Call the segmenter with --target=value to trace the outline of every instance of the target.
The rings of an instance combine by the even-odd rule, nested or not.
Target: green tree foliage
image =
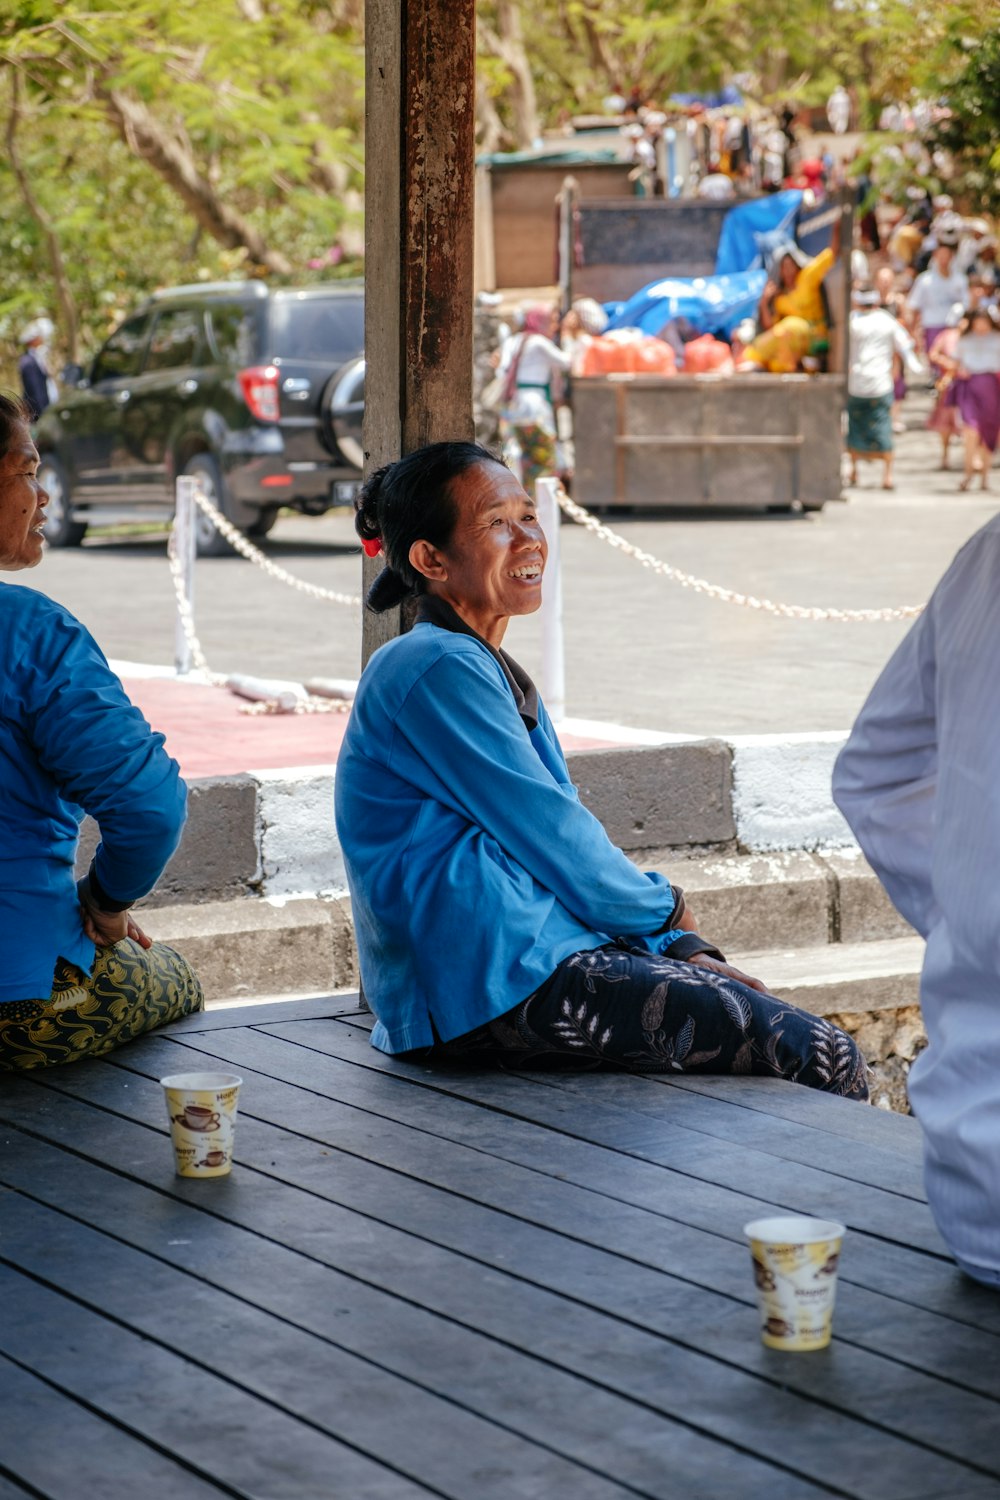
[[[956,25],[948,38],[944,65],[938,76],[938,89],[950,113],[931,130],[930,145],[950,154],[954,163],[955,183],[970,200],[995,213],[1000,213],[1000,29],[999,25],[980,38]]]
[[[18,0],[0,23],[0,110],[6,113],[8,152],[0,167],[0,219],[3,225],[5,275],[0,296],[0,333],[11,335],[24,315],[61,308],[67,294],[78,309],[84,349],[93,345],[118,313],[144,291],[173,281],[242,273],[309,277],[308,261],[319,260],[358,217],[361,159],[363,61],[360,0],[324,3],[319,0]],[[53,236],[62,252],[63,295],[51,252]]]
[[[838,83],[850,88],[858,102],[862,125],[874,127],[884,103],[940,96],[943,84],[957,77],[954,62],[956,39],[983,39],[998,34],[997,0],[628,0],[538,0],[520,7],[524,50],[532,65],[540,123],[549,127],[568,115],[600,110],[607,93],[639,88],[645,97],[664,103],[675,92],[709,92],[737,79],[750,99],[774,105],[793,97],[797,104],[821,106]],[[480,51],[486,90],[505,145],[525,144],[510,58],[495,39],[503,32],[499,0],[480,0]]]

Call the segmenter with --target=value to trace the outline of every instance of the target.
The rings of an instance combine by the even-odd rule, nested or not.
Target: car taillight
[[[276,366],[269,365],[251,367],[240,370],[238,376],[244,398],[251,413],[260,420],[269,421],[278,421],[280,416],[279,391],[278,384],[279,372]]]

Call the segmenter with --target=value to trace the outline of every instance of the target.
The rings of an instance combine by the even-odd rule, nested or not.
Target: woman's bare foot
[[[959,492],[964,492],[968,490],[972,481],[972,475],[965,474],[959,484],[958,488]]]

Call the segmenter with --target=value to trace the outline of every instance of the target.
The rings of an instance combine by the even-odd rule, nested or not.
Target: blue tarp
[[[578,148],[554,148],[550,150],[534,150],[486,154],[476,156],[476,165],[487,165],[496,168],[539,165],[537,166],[602,164],[615,163],[623,159],[615,147],[582,147]]]
[[[774,243],[777,238],[794,240],[796,219],[803,199],[802,190],[790,189],[769,196],[746,201],[733,207],[723,220],[716,256],[716,275],[739,273],[760,267],[767,262],[756,237],[761,235]]]
[[[647,285],[621,306],[609,320],[608,330],[634,327],[655,336],[670,319],[683,316],[702,333],[710,333],[727,338],[742,319],[755,314],[766,280],[766,272],[761,269],[733,274],[692,278],[670,277]]]
[[[705,94],[691,93],[673,93],[670,97],[670,102],[688,106],[700,104],[709,109],[739,106],[743,103],[743,97],[739,89],[734,85],[726,85],[719,92]]]

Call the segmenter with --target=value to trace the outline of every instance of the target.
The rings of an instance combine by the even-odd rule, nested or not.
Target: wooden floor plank
[[[858,1403],[859,1411],[911,1423],[919,1438],[955,1403],[956,1393],[909,1371],[900,1371],[855,1350],[839,1348],[835,1368],[821,1362],[797,1362],[794,1368],[760,1348],[750,1307],[734,1307],[695,1289],[674,1285],[670,1277],[629,1265],[626,1269],[607,1255],[520,1223],[492,1229],[493,1213],[456,1199],[449,1204],[443,1191],[407,1181],[349,1156],[323,1162],[311,1140],[281,1139],[281,1133],[250,1118],[240,1123],[244,1145],[237,1154],[266,1170],[268,1159],[280,1160],[284,1176],[317,1194],[353,1198],[362,1212],[391,1213],[396,1224],[459,1242],[464,1252],[518,1266],[518,1274],[543,1278],[578,1298],[586,1296],[641,1325],[649,1325],[676,1339],[678,1329],[692,1328],[691,1347],[672,1351],[666,1393],[679,1416],[700,1401],[699,1421],[715,1422],[721,1436],[732,1422],[746,1437],[746,1422],[738,1415],[746,1400],[734,1394],[730,1368],[716,1369],[700,1350],[714,1343],[735,1362],[752,1364],[760,1378],[812,1385],[822,1401],[831,1395]],[[922,1454],[916,1475],[895,1455],[890,1475],[882,1467],[889,1436],[862,1430],[844,1445],[860,1464],[862,1490],[884,1500],[891,1494],[915,1495],[914,1484],[928,1484],[928,1454]],[[789,1442],[805,1441],[804,1463],[811,1462],[810,1419],[788,1409],[788,1394],[776,1390],[763,1397],[755,1394],[752,1430],[764,1452],[788,1452]],[[122,1101],[123,1080],[97,1066],[74,1073],[95,1095],[103,1092],[99,1080],[110,1081],[112,1100]],[[80,1138],[78,1123],[66,1118],[74,1110],[68,1097],[48,1113],[50,1134],[69,1127]],[[129,1111],[140,1111],[141,1080],[133,1074]],[[964,1444],[964,1404],[951,1414]],[[130,1142],[124,1161],[136,1162],[135,1146]],[[951,1487],[950,1479],[940,1474],[933,1482],[939,1486]],[[509,1327],[513,1311],[506,1306],[500,1310]],[[151,1117],[159,1100],[147,1099]],[[282,1224],[292,1222],[290,1213],[281,1212]],[[317,1103],[304,1096],[314,1114]],[[69,1070],[56,1081],[65,1084]],[[771,1404],[781,1396],[777,1412]]]
[[[742,1105],[771,1117],[813,1126],[820,1120],[824,1131],[832,1135],[897,1152],[909,1160],[920,1160],[920,1131],[913,1117],[892,1111],[859,1106],[857,1102],[775,1079],[730,1075],[665,1073],[644,1076],[661,1085]],[[376,1021],[370,1010],[338,1018],[337,1022],[370,1033]]]
[[[946,1253],[925,1205],[874,1188],[855,1185],[811,1168],[754,1153],[722,1152],[713,1138],[698,1132],[667,1133],[656,1121],[605,1119],[598,1104],[591,1110],[553,1090],[538,1088],[516,1076],[418,1069],[389,1059],[372,1064],[363,1045],[353,1097],[371,1101],[369,1107],[404,1118],[443,1138],[459,1137],[466,1145],[547,1174],[712,1231],[738,1235],[743,1222],[769,1209],[845,1217],[849,1226],[881,1235],[888,1241],[909,1239],[945,1259]],[[271,1057],[263,1067],[331,1096],[350,1088],[336,1060],[318,1049],[300,1048],[294,1041],[297,1025],[285,1039],[294,1043],[283,1060],[277,1051],[269,1055],[264,1037],[276,1035],[272,1030],[189,1042],[203,1054],[228,1058],[241,1068]],[[132,1049],[128,1065],[151,1067],[142,1054]],[[383,1084],[364,1078],[365,1072],[381,1075]],[[422,1086],[416,1090],[399,1086],[414,1080]],[[329,1028],[321,1028],[319,1040],[323,1048]],[[485,1099],[490,1109],[475,1108]]]
[[[914,1255],[889,1240],[866,1238],[853,1251],[848,1275],[866,1286],[972,1324],[1000,1333],[1000,1300],[988,1292],[981,1293],[957,1273],[947,1254]],[[336,1024],[352,1041],[338,1044],[337,1053],[386,1075],[406,1080],[416,1073],[431,1092],[475,1100],[483,1091],[496,1099],[497,1106],[510,1107],[509,1097],[502,1094],[504,1073],[465,1074],[442,1068],[415,1069],[413,1064],[394,1059],[371,1048],[365,1031],[371,1016]],[[698,1080],[677,1079],[678,1086],[704,1087],[710,1098],[728,1100],[735,1094],[740,1107],[755,1107],[747,1101],[769,1098],[780,1111],[780,1119],[815,1123],[818,1112],[826,1128],[831,1118],[848,1119],[857,1114],[882,1116],[885,1112],[872,1110],[810,1090],[762,1080],[706,1077]],[[727,1225],[675,1208],[675,1216],[719,1233],[730,1233],[734,1214]],[[910,1141],[919,1138],[919,1126],[909,1117],[893,1117],[889,1125],[898,1126]],[[775,1206],[810,1213],[816,1211],[813,1204],[789,1205],[782,1197]],[[532,1118],[542,1121],[553,1119],[551,1111],[532,1110]],[[851,1206],[846,1205],[836,1215],[852,1225]],[[780,1198],[776,1192],[769,1201],[774,1203]],[[881,1147],[889,1140],[880,1134]]]
[[[373,1459],[458,1500],[475,1493],[484,1500],[505,1500],[516,1486],[540,1499],[558,1491],[601,1500],[623,1500],[629,1491],[613,1482],[522,1437],[516,1429],[485,1419],[326,1340],[159,1259],[115,1241],[37,1204],[25,1205],[15,1226],[3,1231],[3,1260],[61,1289],[95,1312],[103,1311],[147,1339],[152,1339],[271,1404],[285,1416],[354,1446]],[[382,1343],[397,1336],[390,1317],[366,1328],[371,1353],[377,1357]],[[665,1440],[659,1454],[660,1471],[671,1444]],[[45,1245],[44,1265],[39,1265],[38,1244]],[[406,1411],[406,1423],[393,1420],[393,1414]],[[352,1316],[349,1305],[340,1307],[341,1317]],[[535,1389],[536,1399],[545,1399],[544,1387]],[[628,1413],[627,1403],[618,1403],[622,1417]],[[578,1441],[587,1443],[582,1423]]]
[[[302,1495],[325,1494],[331,1475],[339,1475],[345,1494],[377,1500],[414,1500],[428,1489],[399,1475],[207,1371],[5,1265],[0,1265],[0,1294],[5,1312],[0,1328],[0,1351],[67,1394],[85,1393],[89,1405],[140,1438],[172,1452],[201,1473],[226,1482],[239,1493],[265,1500],[302,1500]]]
[[[669,1192],[654,1199],[651,1210],[629,1204],[618,1208],[581,1196],[576,1184],[560,1182],[558,1176],[573,1175],[573,1143],[555,1137],[558,1148],[551,1171],[557,1175],[544,1186],[541,1221],[558,1230],[562,1225],[576,1237],[641,1261],[652,1252],[666,1268],[680,1267],[679,1274],[732,1295],[748,1296],[741,1224],[770,1208],[769,1203],[705,1186],[685,1176],[671,1177]],[[1000,1331],[1000,1309],[995,1298],[963,1280],[952,1265],[867,1236],[850,1236],[841,1284],[868,1288],[954,1318],[964,1323]],[[504,1174],[491,1178],[492,1202],[521,1215],[537,1187],[523,1174]],[[895,1304],[877,1313],[870,1303],[857,1309],[857,1323],[851,1332],[869,1342],[891,1336],[899,1321]],[[155,1073],[163,1045],[153,1039],[116,1055],[137,1065],[142,1056]],[[108,1098],[129,1108],[128,1069],[121,1068],[122,1078],[111,1075]],[[540,1132],[537,1149],[529,1138],[521,1153],[525,1160],[543,1160],[552,1143]],[[615,1164],[618,1196],[641,1197],[637,1186]],[[476,1193],[483,1163],[473,1156],[467,1192]],[[419,1139],[415,1148],[420,1176],[426,1171],[426,1147]],[[322,1105],[324,1120],[344,1115],[341,1108]],[[55,1081],[73,1090],[73,1075],[68,1072]],[[432,1103],[440,1097],[431,1091],[413,1090]],[[643,1178],[669,1175],[643,1166]],[[170,1067],[175,1048],[169,1047],[162,1067]],[[352,1173],[341,1172],[341,1186],[346,1190]],[[255,1097],[269,1085],[254,1080]],[[445,1189],[458,1185],[446,1174]],[[397,1078],[394,1090],[409,1092]],[[463,1104],[466,1115],[478,1113]],[[728,1251],[721,1257],[719,1239]]]
[[[29,1490],[17,1484],[0,1472],[0,1500],[35,1500],[42,1492],[38,1490]],[[69,1491],[62,1489],[52,1492],[52,1500],[72,1500],[76,1500],[79,1490]],[[109,1492],[109,1500],[134,1500],[134,1487],[127,1497],[124,1491],[117,1492],[113,1495]],[[177,1500],[184,1500],[179,1491]]]
[[[725,1100],[662,1088],[657,1079],[613,1072],[591,1073],[517,1072],[521,1081],[557,1089],[584,1104],[583,1117],[592,1120],[596,1109],[608,1127],[607,1138],[620,1142],[619,1149],[659,1160],[650,1149],[675,1139],[682,1147],[690,1143],[691,1133],[727,1140],[781,1162],[786,1160],[924,1201],[919,1130],[912,1121],[915,1155],[912,1162],[901,1160],[900,1153],[830,1135],[820,1123],[828,1117],[824,1110],[811,1126],[732,1105]],[[278,1023],[259,1028],[264,1034],[277,1035],[334,1056],[359,1062],[357,1046],[343,1040],[343,1027],[297,1026],[292,1030]],[[430,1073],[476,1080],[492,1097],[496,1092],[496,1074],[493,1070],[429,1069]],[[370,1049],[360,1060],[373,1070],[380,1070],[381,1055]],[[565,1128],[572,1133],[580,1112],[567,1106]]]
[[[210,1261],[197,1246],[204,1239],[197,1209],[179,1204],[170,1216],[170,1237],[182,1270],[275,1315],[310,1340],[329,1339],[331,1365],[339,1346],[374,1357],[409,1380],[428,1387],[539,1444],[607,1472],[642,1493],[668,1500],[682,1483],[704,1495],[712,1478],[737,1457],[748,1483],[773,1495],[817,1498],[823,1490],[693,1432],[662,1415],[453,1322],[354,1281],[329,1268],[235,1227],[214,1225]],[[5,1259],[31,1262],[33,1245],[46,1244],[46,1275],[82,1297],[94,1286],[93,1270],[105,1266],[108,1273],[98,1281],[109,1312],[147,1330],[149,1314],[144,1305],[137,1316],[118,1287],[145,1283],[151,1295],[165,1278],[131,1265],[138,1252],[109,1244],[105,1236],[118,1220],[112,1214],[100,1235],[35,1203],[23,1202],[18,1233],[3,1235]],[[128,1213],[129,1232],[156,1243],[157,1234],[140,1234],[144,1223],[164,1224],[163,1208],[150,1212],[150,1190],[119,1180],[115,1204]],[[461,1412],[458,1420],[429,1427],[442,1449],[463,1443]],[[268,1355],[268,1364],[292,1355],[293,1336],[279,1326]],[[526,1443],[507,1437],[508,1463],[536,1467]],[[385,1421],[385,1405],[352,1424],[359,1442],[373,1421]],[[210,1328],[210,1298],[200,1285],[196,1290],[197,1312]],[[52,1151],[35,1154],[34,1165],[58,1177]],[[332,1373],[324,1399],[336,1408],[341,1402]],[[663,1357],[657,1341],[645,1335],[646,1357]],[[227,1341],[247,1311],[227,1315]],[[491,1461],[488,1444],[476,1447],[476,1467]],[[575,1483],[570,1469],[563,1480],[549,1468],[549,1484]],[[417,1423],[421,1415],[417,1401],[406,1406],[409,1421]],[[347,1397],[346,1407],[372,1396],[363,1391]],[[93,1209],[100,1199],[95,1191],[88,1197]],[[82,1207],[79,1193],[73,1196],[73,1209]],[[295,1366],[305,1374],[309,1360]]]
[[[297,1000],[252,1003],[236,1006],[212,1007],[183,1018],[161,1029],[160,1035],[172,1036],[301,1019],[352,1019],[356,1021],[365,1019],[371,1013],[360,1010],[356,992],[345,992],[345,994]]]
[[[925,1202],[920,1131],[914,1128],[912,1157],[906,1158],[896,1151],[830,1134],[820,1122],[792,1121],[745,1107],[731,1099],[665,1087],[660,1076],[641,1078],[611,1071],[589,1076],[569,1073],[528,1072],[517,1075],[538,1085],[556,1089],[582,1103],[588,1110],[599,1107],[610,1125],[619,1120],[623,1129],[632,1115],[654,1122],[667,1133],[676,1127],[749,1148],[780,1160],[786,1160]]]
[[[227,1487],[223,1489],[106,1420],[0,1355],[0,1462],[32,1489],[19,1488],[0,1477],[0,1500],[11,1500],[33,1492],[57,1500],[80,1500],[84,1497],[99,1497],[103,1500],[136,1500],[137,1495],[158,1500],[216,1500],[239,1493]]]
[[[761,1202],[783,1210],[834,1218],[846,1213],[849,1227],[912,1244],[944,1257],[947,1253],[925,1205],[876,1187],[850,1183],[813,1168],[736,1146],[722,1152],[713,1137],[633,1117],[623,1122],[619,1113],[606,1118],[597,1104],[592,1107],[509,1074],[447,1073],[395,1063],[391,1058],[372,1067],[364,1054],[363,1069],[413,1079],[428,1091],[425,1114],[447,1116],[449,1096],[473,1105],[488,1103],[488,1109],[467,1109],[463,1144],[510,1158],[518,1133],[511,1116],[528,1126],[520,1132],[532,1168],[656,1211],[672,1215],[679,1197],[716,1203],[715,1187],[740,1194],[748,1211],[735,1228],[759,1212]],[[325,1050],[332,1027],[299,1022],[288,1030],[269,1028],[250,1037],[228,1033],[202,1043],[189,1039],[198,1056],[228,1057],[237,1067],[252,1067],[300,1082],[336,1100],[341,1070]],[[261,1065],[258,1059],[268,1053],[266,1036],[293,1042],[283,1060],[273,1047],[275,1062]],[[440,1146],[439,1158],[457,1157],[447,1172],[461,1177],[461,1147]],[[132,1052],[132,1065],[152,1067],[151,1053]],[[377,1151],[378,1126],[371,1125],[366,1150]],[[318,1047],[302,1047],[295,1039],[298,1034],[318,1040]],[[328,1112],[334,1117],[343,1112],[338,1102]],[[530,1129],[531,1124],[547,1126],[542,1135]],[[470,1169],[477,1174],[482,1163],[468,1161]]]

